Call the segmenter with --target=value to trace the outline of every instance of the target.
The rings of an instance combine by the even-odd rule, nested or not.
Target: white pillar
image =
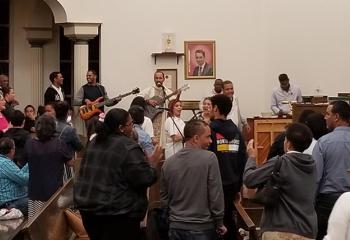
[[[88,48],[88,42],[86,41],[76,41],[74,44],[74,89],[73,93],[76,94],[76,93],[80,88],[82,86],[86,83],[86,74],[88,70],[88,55],[89,57]],[[75,116],[74,121],[74,125],[77,130],[78,134],[82,134],[80,135],[86,136],[86,129],[84,125],[84,122],[80,119],[79,114],[79,107],[74,107]]]
[[[68,24],[64,24],[64,35],[73,41],[74,41],[74,88],[72,93],[74,93],[73,100],[76,93],[86,82],[86,74],[88,70],[88,61],[89,57],[88,46],[88,40],[92,39],[98,35],[98,31],[99,23],[70,23]],[[79,107],[75,107],[74,112],[75,112],[74,125],[77,130],[78,134],[86,136],[86,130],[83,121],[80,119],[78,111]]]
[[[89,55],[88,48],[88,42],[86,41],[76,41],[74,44],[74,90],[75,92],[82,86],[86,83],[86,74],[88,70],[88,59]]]
[[[41,47],[32,47],[30,51],[31,71],[30,77],[31,81],[31,104],[32,104],[37,107],[42,104],[43,104],[43,48]]]
[[[37,107],[43,103],[43,45],[52,39],[52,28],[34,27],[27,27],[23,29],[25,29],[26,33],[26,37],[28,41],[31,46],[30,52],[31,72],[30,71],[31,93],[30,91],[31,99],[31,104]]]

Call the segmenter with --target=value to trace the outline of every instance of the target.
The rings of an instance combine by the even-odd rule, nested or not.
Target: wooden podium
[[[329,103],[320,103],[316,104],[310,103],[294,103],[293,105],[292,103],[293,121],[294,122],[298,122],[298,120],[301,114],[304,110],[312,110],[315,112],[319,112],[323,114],[324,115],[326,111],[328,104]]]
[[[292,119],[289,115],[284,117],[278,117],[280,118],[274,117],[265,118],[257,117],[248,119],[248,123],[252,126],[252,131],[255,135],[253,136],[255,145],[258,151],[257,159],[257,164],[260,165],[265,161],[268,155],[271,146],[277,136],[285,130],[286,125],[292,123]],[[247,136],[246,140],[249,140],[251,137]]]

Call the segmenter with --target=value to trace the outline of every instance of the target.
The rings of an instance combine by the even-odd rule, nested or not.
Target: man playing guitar
[[[158,102],[157,100],[153,100],[152,98],[157,97],[164,98],[169,95],[173,93],[172,90],[169,89],[163,85],[164,81],[165,81],[165,77],[164,73],[160,71],[156,71],[154,74],[154,81],[155,85],[147,88],[142,91],[139,95],[143,97],[146,101],[149,107],[148,109],[151,109],[157,106],[157,104],[159,108]],[[163,128],[166,116],[165,114],[158,114],[153,120],[154,134],[157,142],[161,142],[161,129]],[[176,98],[176,96],[172,96],[172,97],[166,100],[164,104],[160,105],[160,107],[165,107],[168,105],[168,101]],[[148,116],[147,109],[146,107],[145,116]]]
[[[101,84],[97,83],[97,74],[95,70],[89,70],[86,75],[87,83],[80,88],[77,93],[74,100],[75,105],[88,105],[93,103],[94,101],[99,100],[107,100],[108,98],[107,92],[106,92],[105,88]],[[89,119],[85,120],[85,123],[87,131],[87,134],[88,140],[95,131],[95,127],[98,120],[98,115],[95,115]],[[112,106],[116,104],[120,101],[120,99],[118,100],[113,101],[110,103],[106,104],[106,106]],[[100,109],[103,113],[104,110],[103,105]]]
[[[156,106],[158,102],[155,100],[150,99],[156,96],[163,98],[168,95],[172,94],[172,90],[169,89],[163,85],[164,81],[165,81],[165,77],[164,73],[160,71],[156,71],[154,74],[154,81],[155,85],[153,86],[151,86],[143,90],[139,95],[143,97],[146,101],[147,104],[152,106],[154,107]],[[175,97],[174,95],[173,100]]]

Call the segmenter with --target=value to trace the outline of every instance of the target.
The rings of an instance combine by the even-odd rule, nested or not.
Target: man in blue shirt
[[[332,132],[320,138],[316,144],[312,155],[316,163],[317,171],[317,175],[318,193],[316,197],[316,209],[318,220],[318,232],[317,239],[322,240],[327,231],[328,218],[336,201],[341,194],[350,190],[350,180],[347,171],[350,167],[350,129],[349,125],[350,119],[350,108],[349,104],[343,101],[334,101],[328,106],[326,111],[325,118],[328,127]]]
[[[13,159],[15,152],[15,145],[13,140],[9,138],[5,137],[0,139],[0,198],[0,208],[16,208],[20,210],[25,215],[27,215],[28,203],[27,190],[29,176],[28,165],[27,163],[22,169],[18,167],[12,159]]]

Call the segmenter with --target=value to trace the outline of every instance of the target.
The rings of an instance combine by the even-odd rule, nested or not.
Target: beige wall
[[[183,99],[199,99],[212,89],[213,80],[184,80],[184,69],[182,59],[177,66],[175,59],[159,59],[156,66],[151,56],[151,52],[160,52],[162,47],[161,40],[163,32],[174,32],[176,36],[176,47],[178,52],[183,52],[183,42],[187,40],[216,40],[217,77],[232,80],[236,89],[236,93],[240,100],[241,110],[246,116],[253,116],[269,109],[272,88],[278,85],[277,74],[284,72],[288,74],[292,82],[300,86],[304,95],[314,94],[317,88],[321,88],[321,94],[334,95],[340,91],[349,91],[350,35],[350,1],[346,0],[262,0],[227,0],[223,1],[195,0],[177,0],[130,1],[58,0],[66,10],[68,22],[101,22],[101,78],[111,97],[137,86],[143,88],[152,84],[153,71],[157,68],[178,68],[178,86],[188,82],[192,88],[183,94]],[[15,4],[15,40],[16,48],[14,52],[16,91],[24,94],[28,86],[26,78],[28,56],[25,52],[28,48],[27,42],[23,40],[24,34],[21,27],[24,23],[20,16],[25,12],[24,5],[29,1],[13,0]],[[45,76],[58,66],[57,41],[45,46]],[[131,97],[120,102],[119,106],[128,107]],[[20,96],[21,101],[28,101],[28,96]],[[21,84],[21,90],[16,89]]]

